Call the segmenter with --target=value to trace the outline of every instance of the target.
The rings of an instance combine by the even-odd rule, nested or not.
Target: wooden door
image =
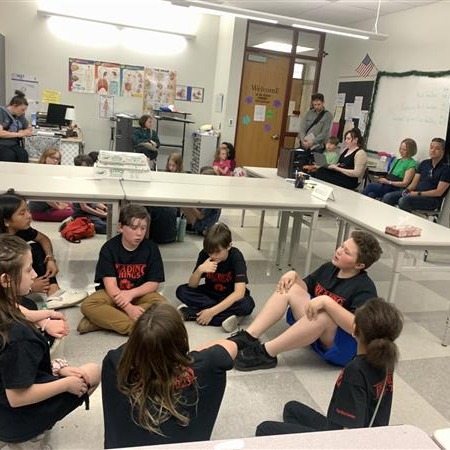
[[[237,161],[240,166],[276,167],[279,149],[285,106],[286,91],[289,79],[290,60],[289,56],[260,52],[246,51],[241,88],[236,137],[235,142]]]

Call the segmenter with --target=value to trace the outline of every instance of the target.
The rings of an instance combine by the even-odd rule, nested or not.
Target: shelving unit
[[[192,113],[175,112],[156,110],[154,110],[154,118],[156,121],[156,131],[159,136],[159,131],[160,123],[165,121],[178,123],[182,124],[182,138],[180,144],[166,144],[161,141],[161,146],[179,148],[181,149],[182,156],[184,157],[184,149],[186,129],[186,124],[191,123],[196,123],[188,118]]]
[[[206,134],[198,133],[197,132],[193,134],[193,150],[191,164],[191,169],[192,173],[199,173],[201,167],[206,166],[212,166],[214,159],[215,153],[217,148],[219,136],[215,135]]]

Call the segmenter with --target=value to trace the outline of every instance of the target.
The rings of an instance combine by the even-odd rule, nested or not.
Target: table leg
[[[241,220],[241,229],[244,225],[245,213],[247,211],[244,209],[242,209]]]
[[[310,229],[307,247],[307,251],[305,263],[304,275],[307,276],[310,272],[312,257],[314,238],[315,231],[317,227],[319,215],[319,211],[317,210],[313,212],[310,225]]]
[[[301,234],[301,230],[303,214],[297,211],[293,213],[294,218],[293,221],[293,225],[291,234],[290,247],[288,262],[288,265],[291,266],[293,265],[293,260],[298,257],[298,251],[300,238]]]
[[[257,249],[260,250],[261,246],[262,237],[264,224],[265,216],[265,210],[261,210],[260,221],[259,228],[259,232]],[[246,210],[243,210],[243,214],[244,212]]]
[[[448,333],[450,325],[450,308],[449,308],[446,319],[444,333],[442,341],[442,346],[447,346],[448,344],[447,339],[448,341]]]
[[[112,202],[109,206],[107,216],[107,237],[108,241],[112,236],[113,238],[113,231],[116,227],[118,223],[119,215],[119,203],[118,201],[116,202]]]
[[[395,297],[399,279],[400,271],[402,267],[404,256],[404,250],[400,248],[395,248],[393,270],[391,281],[387,297],[387,301],[390,303],[395,303]]]
[[[290,213],[289,211],[281,211],[281,216],[279,232],[278,239],[277,251],[276,260],[276,265],[279,266],[280,264],[281,254],[285,252],[287,233],[288,225],[289,221]]]
[[[344,219],[340,218],[338,219],[339,223],[338,232],[336,242],[336,248],[340,247],[341,243],[342,245],[344,233],[346,222]]]

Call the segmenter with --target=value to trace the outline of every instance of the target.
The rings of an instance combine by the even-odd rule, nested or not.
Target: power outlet
[[[233,127],[233,120],[231,117],[228,121],[229,127]]]

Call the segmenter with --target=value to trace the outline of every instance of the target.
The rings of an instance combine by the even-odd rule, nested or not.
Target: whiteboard
[[[397,153],[401,141],[406,138],[412,138],[417,142],[418,152],[415,158],[420,161],[429,157],[428,152],[430,141],[435,137],[446,138],[449,120],[450,98],[450,72],[428,73],[418,72],[396,73],[387,73],[379,72],[377,79],[368,127],[367,150]]]

